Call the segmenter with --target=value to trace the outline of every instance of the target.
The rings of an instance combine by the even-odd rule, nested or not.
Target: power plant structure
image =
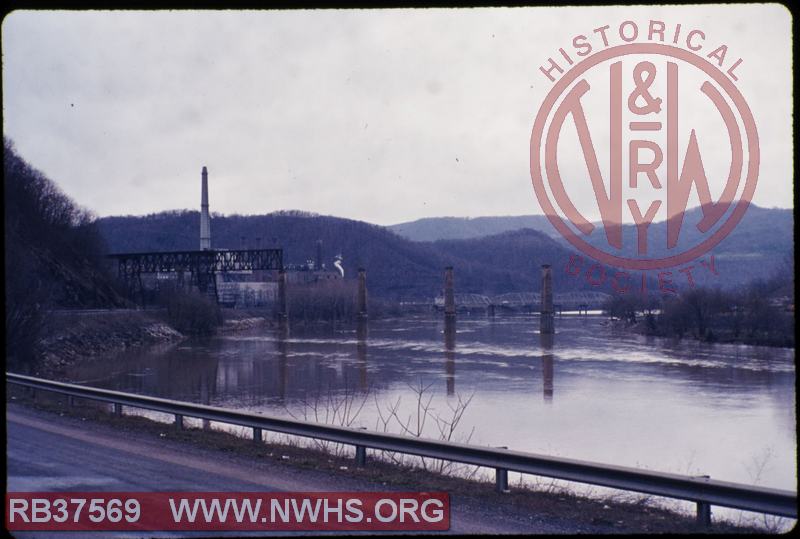
[[[117,262],[118,276],[128,286],[131,297],[139,297],[143,304],[160,290],[173,288],[199,290],[221,305],[228,307],[260,307],[274,305],[277,313],[285,316],[287,312],[287,287],[296,289],[306,299],[317,295],[344,294],[352,286],[356,315],[361,318],[367,317],[366,270],[359,268],[357,279],[346,281],[341,254],[336,255],[330,267],[324,263],[322,239],[315,242],[315,258],[308,258],[304,264],[284,264],[283,248],[261,248],[261,236],[256,237],[256,249],[248,248],[245,236],[241,236],[241,249],[214,248],[213,244],[209,198],[209,170],[203,165],[201,172],[200,220],[199,225],[199,249],[191,251],[121,253],[108,255]],[[542,266],[542,294],[519,292],[488,296],[481,294],[455,292],[453,267],[445,267],[443,291],[434,299],[433,307],[444,312],[447,318],[454,318],[457,312],[486,311],[491,316],[504,312],[541,312],[541,333],[553,333],[553,314],[574,310],[581,312],[601,308],[610,296],[595,291],[554,294],[552,286],[552,274],[549,266]]]
[[[209,173],[207,167],[203,166],[201,172],[199,251],[124,253],[108,255],[118,264],[118,275],[128,286],[132,297],[139,297],[142,303],[159,291],[171,288],[199,290],[221,305],[229,307],[256,307],[276,305],[278,312],[286,313],[286,285],[305,287],[341,280],[345,277],[341,255],[336,256],[331,267],[322,262],[322,240],[316,241],[316,258],[301,265],[284,265],[282,248],[261,249],[258,237],[256,250],[248,248],[243,236],[241,249],[225,249],[212,247],[211,220],[209,205]],[[280,290],[282,282],[285,290]]]
[[[263,249],[245,249],[233,250],[212,248],[208,190],[208,169],[204,166],[201,172],[201,193],[200,248],[194,251],[147,252],[139,253],[119,253],[108,256],[117,262],[118,276],[128,286],[131,297],[138,297],[143,304],[146,300],[146,296],[163,288],[196,289],[220,303],[220,286],[231,275],[263,275],[283,270],[283,250],[279,248]]]

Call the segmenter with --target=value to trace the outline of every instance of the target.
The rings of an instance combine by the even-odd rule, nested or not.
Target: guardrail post
[[[263,441],[262,433],[262,429],[260,428],[255,428],[254,426],[253,431],[253,442],[255,443],[259,443]]]
[[[116,403],[113,405],[114,411],[114,415],[117,416],[122,416],[122,405],[120,404]]]
[[[496,468],[494,472],[495,484],[495,490],[501,494],[511,491],[508,488],[508,471],[504,468]]]
[[[702,527],[711,527],[711,504],[707,502],[699,501],[696,503],[697,507],[696,511],[697,513],[697,524]]]
[[[711,505],[709,502],[697,500],[696,503],[696,521],[698,526],[705,527],[709,527],[711,524]],[[699,479],[707,481],[710,480],[710,475],[700,475],[698,476],[694,476],[694,479]]]
[[[508,485],[508,470],[501,468],[496,468],[496,491],[499,493],[506,493],[510,492]]]
[[[74,397],[71,395],[69,395],[67,400],[69,408],[70,407],[74,407],[75,405],[75,397]]]
[[[183,424],[183,416],[180,414],[175,414],[175,426],[177,430],[182,430],[184,425]]]
[[[356,461],[356,465],[359,467],[364,467],[366,464],[366,447],[358,445],[355,447],[356,453],[355,457]]]
[[[355,455],[356,465],[359,467],[364,467],[366,464],[366,446],[356,445],[355,448]],[[359,427],[359,430],[367,430],[366,427]]]
[[[496,468],[496,491],[499,493],[506,493],[510,492],[508,485],[508,470],[503,468]],[[508,446],[498,446],[497,449],[508,449]]]

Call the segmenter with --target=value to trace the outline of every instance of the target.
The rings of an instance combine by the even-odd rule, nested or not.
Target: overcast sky
[[[75,200],[102,216],[199,207],[201,167],[209,167],[211,211],[248,214],[297,209],[388,224],[429,216],[467,216],[542,213],[532,190],[528,166],[530,132],[537,111],[551,85],[537,69],[577,34],[590,34],[593,28],[630,19],[645,25],[651,17],[704,30],[708,44],[728,44],[730,57],[742,57],[737,86],[753,110],[761,140],[761,174],[754,202],[763,206],[792,207],[791,16],[781,5],[731,5],[724,6],[477,9],[445,10],[227,12],[14,12],[4,19],[2,31],[4,135],[11,138],[22,156],[57,182]]]

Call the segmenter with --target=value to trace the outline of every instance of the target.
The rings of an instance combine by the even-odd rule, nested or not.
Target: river
[[[700,343],[643,337],[614,327],[602,316],[564,316],[556,319],[557,334],[550,340],[539,336],[536,316],[458,317],[453,334],[439,316],[424,315],[369,321],[366,328],[353,325],[266,329],[134,351],[76,364],[67,374],[72,381],[113,389],[290,417],[299,417],[398,432],[404,427],[416,433],[418,393],[429,411],[422,431],[426,437],[440,437],[440,427],[448,433],[455,413],[464,412],[450,438],[457,441],[683,474],[704,474],[716,479],[794,490],[796,485],[795,378],[794,349]]]

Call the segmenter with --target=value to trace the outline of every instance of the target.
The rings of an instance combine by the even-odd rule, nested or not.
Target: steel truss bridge
[[[283,249],[256,249],[254,250],[209,250],[162,252],[126,253],[109,255],[110,259],[116,260],[119,278],[128,286],[132,295],[139,294],[143,298],[144,289],[141,278],[142,274],[176,273],[179,286],[194,287],[218,300],[216,281],[216,274],[241,271],[283,270]],[[185,275],[189,275],[189,283],[185,282]]]
[[[595,291],[573,291],[571,292],[555,293],[553,299],[555,311],[581,311],[591,309],[602,309],[605,303],[612,297],[608,294]],[[497,306],[511,309],[538,310],[541,303],[541,297],[539,293],[508,293],[491,298],[492,303]]]
[[[517,292],[491,296],[468,293],[453,294],[457,309],[476,310],[492,307],[516,311],[538,311],[541,304],[541,297],[539,293],[533,292]],[[564,311],[583,311],[591,309],[601,309],[611,296],[604,293],[593,291],[576,291],[554,294],[554,308],[557,312]],[[434,299],[434,306],[438,308],[444,308],[444,298],[440,296]]]

